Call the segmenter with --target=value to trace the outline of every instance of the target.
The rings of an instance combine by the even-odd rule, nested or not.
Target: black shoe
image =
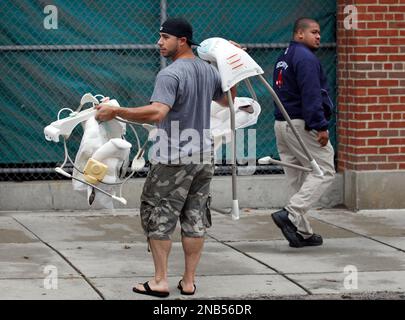
[[[303,246],[319,246],[323,244],[323,240],[321,236],[317,234],[314,234],[310,237],[306,239],[304,239],[301,235],[297,233],[298,238]]]
[[[284,209],[271,214],[272,218],[275,223],[281,230],[284,236],[288,241],[290,246],[293,247],[303,247],[304,245],[300,240],[298,237],[297,229],[295,225],[292,223],[288,217],[288,213],[289,212]]]

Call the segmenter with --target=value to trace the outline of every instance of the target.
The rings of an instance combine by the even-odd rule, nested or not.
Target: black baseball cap
[[[195,45],[199,46],[200,45],[192,40],[193,34],[193,32],[191,24],[186,20],[182,18],[169,18],[161,25],[160,30],[161,33],[165,33],[178,37],[186,37],[189,44],[191,45]]]

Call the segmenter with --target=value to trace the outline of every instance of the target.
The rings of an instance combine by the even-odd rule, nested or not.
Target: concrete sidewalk
[[[291,248],[271,219],[269,214],[277,209],[260,210],[242,209],[240,221],[232,221],[229,217],[213,212],[213,227],[209,229],[207,240],[198,270],[196,296],[181,296],[176,287],[183,270],[183,257],[178,229],[175,233],[174,242],[169,262],[170,299],[275,299],[386,298],[405,299],[405,210],[388,211],[352,212],[342,209],[311,210],[310,215],[314,231],[324,236],[324,245],[320,247]],[[0,299],[158,299],[133,293],[131,289],[134,283],[147,281],[154,274],[151,254],[147,252],[147,246],[140,226],[139,211],[121,209],[116,211],[32,212],[0,212]],[[357,270],[357,290],[356,285],[355,270]]]

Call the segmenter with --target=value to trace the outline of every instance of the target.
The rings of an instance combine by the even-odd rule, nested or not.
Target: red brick
[[[374,70],[383,70],[383,68],[384,64],[382,63],[375,63],[373,64]]]
[[[355,37],[365,37],[365,38],[381,36],[377,32],[377,30],[356,30],[354,31]]]
[[[365,72],[354,71],[350,71],[349,73],[349,77],[354,78],[358,78],[363,79],[367,77],[367,73]]]
[[[363,105],[359,105],[355,104],[353,105],[349,105],[349,107],[348,111],[352,113],[362,113],[367,111],[367,107]]]
[[[399,81],[397,80],[379,80],[378,83],[379,86],[382,87],[388,87],[397,86],[399,85]]]
[[[355,164],[355,170],[375,170],[377,169],[377,165],[373,164]]]
[[[389,72],[389,77],[392,79],[401,79],[405,78],[405,72]]]
[[[385,20],[385,14],[381,13],[375,13],[374,16],[374,20],[377,21],[381,21]]]
[[[371,105],[367,106],[367,111],[370,112],[386,112],[388,109],[388,107],[384,105]]]
[[[358,20],[365,21],[373,21],[374,19],[374,15],[369,13],[358,13]],[[356,4],[359,4],[358,0],[357,2],[356,0]]]
[[[377,85],[377,81],[375,80],[367,80],[361,79],[363,80],[354,80],[354,84],[355,86],[364,87],[376,87]]]
[[[387,163],[385,164],[378,164],[377,167],[378,170],[395,170],[399,167],[397,166],[399,165],[391,163]]]
[[[366,141],[365,139],[361,139],[351,138],[352,139],[348,139],[348,143],[347,143],[348,145],[357,146],[366,146]]]
[[[375,5],[371,5],[367,6],[367,12],[386,12],[388,11],[388,7],[387,6]],[[357,4],[357,1],[356,2]]]
[[[346,152],[350,154],[354,154],[356,150],[357,149],[352,146],[346,146]]]
[[[349,88],[347,94],[357,96],[366,96],[367,94],[367,89],[365,88]]]
[[[362,162],[366,162],[367,160],[367,156],[361,156],[357,154],[350,154],[347,156],[347,160],[351,162],[358,162],[356,163]]]
[[[387,122],[368,122],[367,127],[367,128],[371,129],[382,128],[387,128],[388,126]]]
[[[381,154],[395,154],[399,153],[399,148],[397,147],[381,147],[378,149],[378,153]]]
[[[397,4],[398,2],[398,0],[379,0],[379,3],[382,4]]]
[[[389,124],[389,128],[405,128],[405,122],[401,121],[402,122],[390,122]]]
[[[399,48],[397,47],[379,47],[379,48],[378,52],[381,53],[399,53]]]
[[[405,170],[405,163],[401,164],[399,164],[399,169],[401,170]],[[342,171],[343,171],[343,170],[342,169]]]
[[[389,24],[389,28],[394,29],[401,29],[405,28],[405,22],[392,22],[392,20]]]
[[[393,12],[405,12],[405,7],[403,6],[390,6],[390,11]]]
[[[387,158],[387,156],[381,155],[379,156],[367,156],[367,161],[370,162],[386,162]]]
[[[393,113],[392,116],[392,120],[401,120],[402,118],[402,114],[400,113]]]
[[[388,74],[387,72],[377,72],[373,71],[375,72],[368,72],[367,75],[368,73],[368,78],[371,79],[375,78],[380,79],[382,78],[383,79],[387,78]]]
[[[350,38],[344,37],[344,40],[342,46],[339,48],[345,50],[350,47],[353,46],[363,46],[367,44],[367,39],[361,38]]]
[[[397,155],[393,156],[389,156],[388,159],[389,162],[405,162],[405,155]]]
[[[356,150],[356,154],[377,154],[378,148],[374,147],[366,147],[364,148],[357,148]]]
[[[383,116],[383,120],[391,120],[392,119],[392,115],[389,113],[384,113]]]
[[[370,38],[367,41],[369,46],[370,45],[387,45],[389,43],[390,39],[386,38]]]
[[[366,129],[366,123],[368,122],[364,121],[352,121],[350,122],[349,123],[349,128],[352,129],[358,129],[356,130],[362,129]]]
[[[380,21],[376,22],[372,21],[374,22],[367,22],[367,28],[370,29],[383,29],[387,28],[388,24],[386,21]]]
[[[345,54],[357,54],[357,52],[355,52],[354,47],[346,47],[345,50]]]
[[[385,55],[368,55],[367,57],[367,61],[388,61],[388,57]]]
[[[405,138],[390,138],[389,140],[389,144],[392,145],[405,145]]]
[[[354,165],[350,163],[346,163],[345,166],[346,169],[350,170],[354,170],[355,169]]]
[[[398,37],[399,35],[399,31],[394,29],[390,29],[386,30],[378,30],[378,36],[381,37]]]
[[[405,63],[395,63],[394,65],[394,69],[397,70],[403,70],[405,69],[404,66],[405,68]],[[405,47],[403,47],[404,48],[405,50]],[[405,43],[405,40],[404,41]]]
[[[405,88],[392,88],[388,91],[390,91],[390,94],[397,95],[405,95]]]
[[[373,104],[377,103],[378,100],[377,97],[354,97],[353,100],[354,103],[361,104]]]
[[[382,130],[378,132],[378,135],[381,137],[395,137],[399,136],[399,130]]]
[[[387,145],[387,139],[381,138],[377,138],[379,139],[367,139],[367,145],[370,146],[378,146],[385,145],[383,146]]]
[[[356,62],[354,70],[355,69],[356,70],[372,70],[373,68],[373,64],[371,63],[357,63]]]
[[[387,95],[389,94],[389,90],[386,88],[370,88],[368,89],[367,90],[369,95]]]
[[[350,54],[349,57],[350,60],[356,62],[366,62],[367,60],[367,56],[365,55],[354,54]]]
[[[388,41],[385,44],[389,41],[390,45],[399,45],[399,46],[404,44],[404,39],[400,38],[391,38],[387,39],[384,39]],[[402,29],[401,31],[403,31]]]
[[[379,97],[378,99],[380,104],[381,103],[398,103],[399,101],[399,97],[395,96],[387,96],[385,97]]]
[[[354,135],[358,137],[376,137],[378,135],[378,131],[370,130],[366,130],[368,131],[356,131],[351,134]]]
[[[405,61],[405,55],[389,55],[389,61]]]
[[[365,47],[353,47],[354,51],[357,54],[362,53],[377,53],[377,47],[367,46],[363,46]],[[398,51],[398,50],[394,52],[395,53],[399,52]]]

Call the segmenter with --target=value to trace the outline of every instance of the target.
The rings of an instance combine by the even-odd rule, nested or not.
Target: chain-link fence
[[[248,48],[248,52],[264,70],[266,79],[271,83],[274,64],[278,56],[287,45],[291,37],[293,23],[298,17],[307,16],[317,19],[322,27],[322,47],[317,53],[326,71],[332,91],[332,96],[336,97],[335,28],[336,4],[334,0],[285,0],[238,0],[215,0],[197,1],[193,0],[159,1],[155,0],[65,1],[14,1],[3,0],[0,4],[1,19],[0,48],[0,102],[2,113],[0,120],[0,180],[26,180],[61,179],[52,169],[63,161],[63,145],[45,141],[43,131],[44,127],[54,121],[59,110],[64,107],[75,109],[84,93],[89,92],[116,98],[122,106],[135,106],[147,104],[153,89],[155,75],[167,63],[159,55],[156,44],[160,25],[167,17],[181,16],[190,21],[194,29],[194,39],[200,42],[207,38],[216,36],[237,41]],[[273,128],[273,102],[267,90],[257,81],[252,81],[262,110],[258,123],[250,128],[256,130],[256,150],[255,159],[268,155],[278,158]],[[81,138],[81,129],[78,125],[69,139],[68,147],[71,155],[76,154]],[[282,168],[275,166],[258,166],[255,174],[282,172]],[[226,163],[217,166],[216,174],[226,174],[231,173]],[[332,143],[336,145],[335,122],[333,118],[330,129]],[[237,96],[251,96],[245,88],[241,87]],[[244,129],[242,139],[247,145],[248,129]],[[127,140],[136,141],[132,133],[128,131]],[[140,140],[146,140],[146,133],[140,131]],[[146,168],[136,176],[145,176]]]

